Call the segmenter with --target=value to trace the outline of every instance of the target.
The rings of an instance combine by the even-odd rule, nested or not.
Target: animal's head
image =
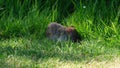
[[[68,36],[69,36],[71,40],[75,42],[80,40],[81,39],[79,34],[76,29],[72,26],[68,27],[67,26],[66,30],[68,34]]]

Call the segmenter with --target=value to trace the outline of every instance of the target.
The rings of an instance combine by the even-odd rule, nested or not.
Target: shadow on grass
[[[58,44],[51,42],[41,41],[39,40],[35,41],[31,40],[31,41],[29,40],[25,41],[24,39],[22,43],[23,44],[25,44],[21,46],[21,44],[17,44],[19,45],[12,47],[14,46],[5,45],[7,46],[0,46],[0,52],[1,56],[0,57],[2,58],[6,56],[6,57],[10,55],[14,55],[22,57],[23,56],[25,56],[31,59],[32,60],[36,61],[40,59],[47,59],[54,58],[58,58],[62,61],[79,61],[77,62],[87,61],[85,60],[89,61],[96,58],[96,60],[100,60],[98,59],[102,58],[102,59],[107,56],[105,55],[108,51],[107,50],[103,50],[103,52],[100,50],[104,48],[105,49],[103,46],[95,46],[97,47],[93,46],[92,47],[84,46],[81,45],[80,47],[78,44],[72,43],[68,43]],[[106,58],[109,58],[113,57],[111,54],[111,57],[108,53],[109,57]],[[101,55],[103,55],[103,57],[99,57]]]
[[[59,52],[55,50],[54,51],[54,47],[53,50],[49,51],[50,50],[46,50],[42,49],[44,50],[29,49],[25,49],[18,47],[12,48],[11,46],[7,46],[5,47],[4,47],[0,50],[1,54],[1,56],[5,57],[6,55],[6,57],[10,55],[13,55],[22,56],[20,57],[25,56],[33,60],[37,61],[38,59],[42,59],[46,58],[44,59],[54,58],[58,58],[63,61],[65,60],[72,61],[82,61],[87,60],[85,59],[89,57],[89,55],[85,55],[81,53],[82,54],[75,54],[69,53]]]

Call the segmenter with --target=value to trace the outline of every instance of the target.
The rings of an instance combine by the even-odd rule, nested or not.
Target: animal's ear
[[[74,27],[67,27],[66,30],[69,34],[70,33],[74,31],[75,30]]]

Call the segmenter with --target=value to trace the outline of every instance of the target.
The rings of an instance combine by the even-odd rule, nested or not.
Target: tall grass
[[[90,37],[94,38],[99,37],[106,37],[104,38],[115,36],[117,35],[118,36],[120,32],[119,31],[119,22],[120,12],[119,14],[120,10],[119,1],[106,1],[104,0],[100,1],[96,0],[94,1],[90,1],[80,2],[80,5],[76,11],[76,12],[73,13],[73,15],[69,16],[70,17],[66,19],[68,20],[64,20],[67,22],[67,25],[71,25],[75,26],[80,33],[84,33],[82,34],[86,36],[84,37]]]
[[[105,37],[110,37],[114,35],[119,35],[119,23],[120,11],[119,0],[115,0],[109,1],[105,0],[97,1],[99,0],[87,1],[89,0],[84,1],[80,0],[76,1],[70,0],[65,0],[67,1],[61,0],[46,1],[40,0],[24,0],[26,1],[20,0],[11,0],[13,1],[5,0],[7,1],[1,0],[0,3],[0,23],[1,21],[0,30],[0,36],[3,37],[18,36],[22,36],[32,34],[39,34],[35,36],[42,36],[45,30],[46,25],[50,22],[52,21],[63,22],[63,24],[68,25],[74,25],[81,34],[85,37],[96,37],[100,36]]]

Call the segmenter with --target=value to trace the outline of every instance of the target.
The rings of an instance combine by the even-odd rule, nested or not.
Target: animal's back
[[[55,34],[56,33],[58,29],[62,27],[63,26],[59,24],[54,22],[55,23],[50,23],[48,26],[48,30],[52,32],[51,33]]]
[[[64,30],[65,27],[60,24],[59,24],[55,22],[54,22],[52,23],[51,23],[48,25],[46,33],[49,38],[53,40],[58,40],[58,38],[59,38],[62,31],[60,30],[63,29]],[[64,32],[65,31],[63,31],[63,32]]]

